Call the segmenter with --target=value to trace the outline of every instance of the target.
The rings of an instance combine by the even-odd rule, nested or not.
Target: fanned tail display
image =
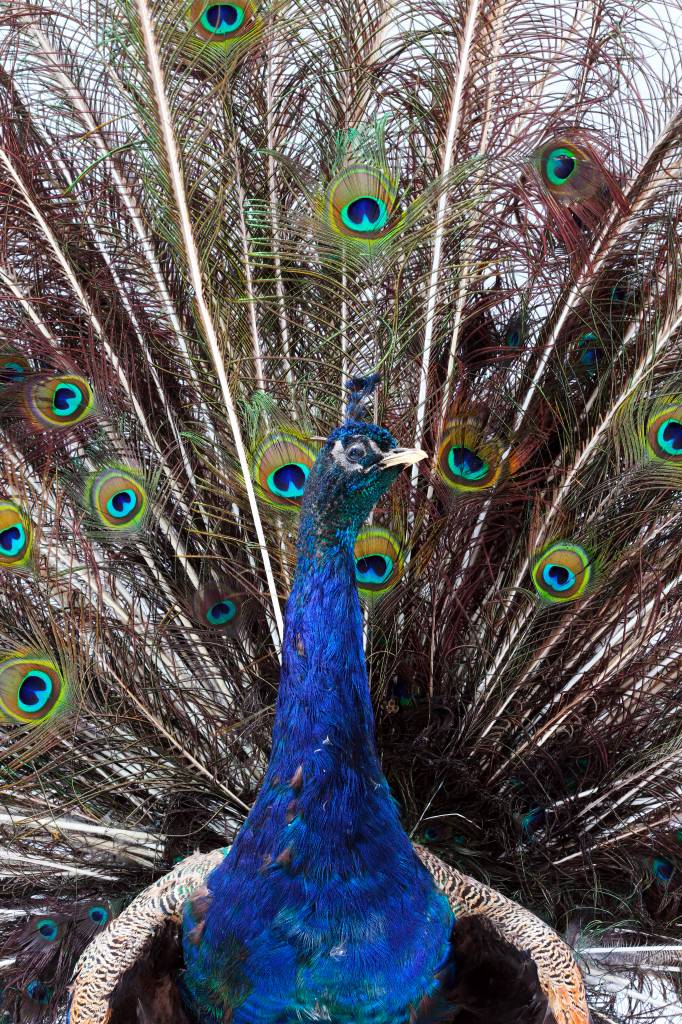
[[[682,957],[682,736],[682,320],[681,5],[519,0],[404,1],[14,0],[0,9],[0,794],[0,1018],[13,1023],[63,1021],[71,998],[71,1023],[333,1020],[338,1024],[658,1021],[675,1012]],[[377,956],[328,938],[329,965],[298,966],[287,1017],[255,975],[289,992],[253,935],[310,945],[343,906],[354,937],[363,904],[389,923]],[[268,879],[283,902],[311,877],[320,888],[314,912],[285,911],[265,928]],[[368,988],[351,1011],[333,975],[357,955]],[[429,921],[411,958],[391,931],[398,917]],[[325,781],[295,752],[318,720]],[[243,935],[220,908],[238,892],[260,927]],[[261,844],[279,813],[288,834],[261,865]],[[500,983],[480,996],[488,963]],[[338,544],[325,577],[331,521]],[[355,577],[345,590],[335,558]],[[383,975],[386,948],[397,969]]]

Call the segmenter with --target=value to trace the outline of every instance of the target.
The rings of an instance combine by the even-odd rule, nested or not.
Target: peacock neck
[[[363,647],[361,611],[356,589],[353,550],[356,529],[349,527],[327,532],[316,524],[303,522],[299,537],[299,554],[294,585],[286,609],[282,670],[273,736],[271,769],[275,774],[283,758],[288,764],[294,752],[306,760],[326,766],[326,774],[353,771],[375,774],[379,771],[374,736],[374,722]]]
[[[286,612],[282,668],[269,766],[256,802],[235,843],[233,864],[291,863],[291,869],[320,884],[325,877],[353,878],[360,864],[372,865],[379,859],[391,861],[399,875],[398,863],[412,858],[411,845],[403,829],[376,752],[373,715],[362,641],[362,616],[354,578],[353,543],[357,531],[354,525],[325,534],[304,522],[301,528],[297,569]]]

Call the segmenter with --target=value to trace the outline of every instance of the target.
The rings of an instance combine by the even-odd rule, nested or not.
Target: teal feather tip
[[[307,481],[319,447],[308,436],[292,427],[281,429],[268,432],[256,445],[251,456],[251,473],[259,495],[267,503],[285,512],[299,509]]]
[[[96,906],[90,907],[88,911],[88,917],[92,923],[100,927],[104,926],[109,921],[109,912],[106,907],[97,904]]]
[[[189,8],[187,17],[195,35],[205,44],[210,44],[219,52],[231,51],[237,43],[248,44],[257,38],[261,26],[255,6],[248,0],[229,0],[229,2],[206,2],[206,0],[194,0]]]
[[[40,918],[36,923],[36,930],[40,936],[42,938],[48,942],[54,942],[59,936],[59,924],[52,918]]]
[[[16,503],[10,501],[4,502],[0,501],[0,567],[15,569],[19,569],[25,566],[29,562],[32,545],[32,528],[29,520]]]
[[[144,526],[149,509],[149,488],[143,474],[132,466],[111,466],[94,473],[87,478],[84,493],[84,500],[97,526],[112,534],[126,534],[138,532]]]
[[[52,659],[37,654],[7,654],[0,662],[0,716],[17,723],[30,726],[41,725],[56,717],[66,706],[69,690],[65,675]]]
[[[574,601],[583,596],[593,582],[594,564],[587,551],[580,545],[564,541],[558,541],[542,552],[534,561],[531,573],[533,584],[538,595],[545,603],[560,604]]]
[[[395,184],[383,169],[366,166],[356,166],[344,170],[329,186],[326,204],[328,224],[334,234],[349,241],[353,240],[364,243],[375,243],[384,239],[396,229],[401,218],[397,205],[397,190]]]
[[[512,468],[512,462],[504,457],[504,446],[500,440],[490,434],[476,416],[456,415],[446,423],[436,462],[436,469],[439,476],[450,489],[462,493],[470,493],[490,489],[504,480]]]
[[[24,410],[28,421],[36,430],[58,430],[78,425],[93,414],[95,406],[94,394],[90,385],[84,378],[74,375],[61,375],[50,379],[41,378],[26,383],[23,388]]]
[[[670,464],[678,464],[682,462],[682,405],[674,404],[666,407],[650,417],[647,423],[646,434],[647,449],[655,459]]]
[[[533,156],[533,161],[540,179],[546,191],[557,202],[566,206],[572,206],[583,203],[593,197],[604,185],[605,175],[595,152],[587,142],[578,141],[567,136],[560,136],[551,139],[538,149]]]
[[[234,582],[210,583],[199,590],[194,597],[193,608],[193,618],[197,623],[213,632],[228,635],[235,635],[243,625],[247,616],[249,603],[247,594],[236,586]]]
[[[360,531],[355,543],[354,553],[356,582],[360,595],[367,600],[375,600],[383,596],[395,587],[403,572],[404,560],[401,543],[397,535],[390,530],[379,527],[369,527]]]
[[[46,1005],[51,1001],[53,994],[53,988],[38,980],[34,979],[27,984],[26,993],[30,999],[42,1005]]]
[[[660,883],[667,886],[673,879],[675,872],[675,866],[671,861],[663,857],[657,857],[652,860],[651,869],[652,873],[655,879]]]
[[[594,332],[590,331],[583,334],[578,341],[578,365],[585,372],[589,374],[594,374],[603,360],[605,353],[598,337]]]

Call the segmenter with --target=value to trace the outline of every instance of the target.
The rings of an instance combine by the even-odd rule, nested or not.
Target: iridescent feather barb
[[[117,911],[189,853],[219,849],[233,839],[259,791],[270,753],[285,601],[295,576],[296,534],[305,489],[325,437],[347,418],[380,423],[430,456],[396,483],[359,533],[353,552],[381,760],[408,829],[458,869],[523,904],[584,949],[593,1020],[647,1020],[629,979],[648,969],[666,977],[653,945],[678,958],[682,850],[679,801],[682,620],[679,560],[682,393],[680,5],[466,1],[432,6],[285,2],[130,0],[15,1],[0,13],[0,438],[0,707],[4,777],[0,802],[3,999],[19,1020],[59,1018],[72,964],[93,931],[82,919],[85,905]],[[380,373],[381,385],[361,409],[348,410],[347,381]],[[609,987],[615,974],[624,976],[633,1005],[623,1009]],[[623,944],[645,949],[637,963],[606,951]]]

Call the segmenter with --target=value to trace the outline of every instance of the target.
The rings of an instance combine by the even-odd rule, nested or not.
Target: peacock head
[[[348,419],[344,424],[331,433],[319,453],[310,473],[304,493],[302,509],[302,535],[308,533],[312,524],[315,536],[333,540],[337,538],[353,542],[359,529],[379,499],[394,482],[402,468],[416,463],[426,457],[426,452],[416,448],[401,448],[389,431],[374,424]]]

